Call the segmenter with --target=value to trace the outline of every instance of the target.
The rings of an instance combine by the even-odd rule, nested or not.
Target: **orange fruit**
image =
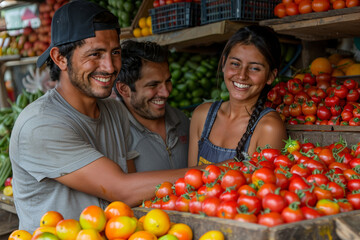
[[[191,228],[186,224],[182,223],[177,223],[173,225],[172,225],[168,232],[168,234],[171,234],[175,236],[180,240],[192,240],[193,238],[193,232]]]
[[[157,238],[153,233],[146,231],[139,231],[134,233],[130,236],[129,240],[157,240]]]
[[[60,221],[59,221],[56,226],[56,233],[59,238],[64,240],[71,239],[75,239],[77,235],[81,230],[80,222],[74,219],[65,219]]]
[[[94,205],[93,205],[86,207],[81,213],[79,219],[80,224],[83,230],[84,229],[88,229],[90,228],[95,229],[100,232],[101,231],[105,229],[106,221],[107,221],[104,210],[98,206]]]
[[[143,27],[145,28],[141,28],[141,32],[142,36],[147,36],[151,35],[151,31],[149,27]]]
[[[103,239],[99,232],[97,230],[93,229],[82,229],[77,235],[76,240],[101,240]]]
[[[224,240],[225,238],[222,232],[216,230],[212,230],[210,231],[209,231],[205,233],[201,236],[199,240]]]
[[[39,227],[34,231],[32,235],[35,236],[41,233],[46,232],[52,233],[56,235],[57,234],[56,232],[56,228],[51,226],[42,226],[40,227]]]
[[[345,58],[341,59],[337,64],[336,67],[337,69],[341,69],[342,71],[346,73],[347,68],[351,66],[351,65],[355,63],[355,61],[351,58]]]
[[[360,63],[355,63],[353,64],[346,69],[345,74],[345,75],[349,76],[356,75],[360,75]]]
[[[149,15],[146,19],[146,26],[150,28],[152,27],[151,15],[150,17]]]
[[[344,76],[345,74],[342,70],[338,69],[334,69],[331,75],[332,76],[336,77],[337,76]]]
[[[310,66],[310,70],[313,75],[318,75],[321,73],[331,73],[332,71],[332,66],[330,62],[327,58],[323,57],[319,57],[315,59],[314,59],[311,64]]]
[[[47,232],[41,232],[43,233],[39,233],[39,234],[34,236],[32,239],[33,240],[59,240],[59,239],[55,234]]]
[[[40,222],[40,227],[44,226],[55,227],[56,227],[56,225],[59,221],[64,219],[62,215],[62,214],[58,213],[60,212],[54,211],[48,211],[41,217]]]
[[[135,38],[142,37],[141,30],[140,28],[134,28],[133,33],[133,34]]]
[[[30,233],[25,230],[16,230],[14,231],[9,235],[8,240],[30,240],[32,239],[32,235]]]
[[[115,202],[111,202],[105,209],[104,211],[107,219],[111,219],[113,217],[124,216],[133,217],[134,215],[133,210],[126,204],[120,201],[113,201]]]
[[[328,61],[329,60],[331,64],[336,66],[339,61],[343,58],[342,55],[338,54],[339,53],[335,53],[333,54],[328,57]]]
[[[110,240],[113,240],[117,238],[124,238],[126,239],[130,237],[135,231],[137,226],[137,222],[134,218],[126,216],[120,216],[118,217],[114,217],[108,220],[105,229],[105,233],[106,237]]]
[[[142,17],[141,19],[140,17],[138,24],[140,28],[144,28],[147,27],[146,21],[146,17]]]
[[[144,230],[148,231],[152,233],[156,236],[158,237],[166,234],[170,228],[170,219],[168,215],[164,210],[160,209],[153,209],[148,212],[145,217],[143,224]]]

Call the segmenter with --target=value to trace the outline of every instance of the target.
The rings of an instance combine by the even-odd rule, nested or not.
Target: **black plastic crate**
[[[152,31],[154,34],[158,33],[167,32],[194,26],[200,25],[200,4],[188,2],[178,2],[180,3],[175,3],[158,7],[157,8],[149,9],[150,14],[152,23]]]
[[[267,19],[274,18],[274,9],[277,4],[281,2],[281,0],[201,0],[201,25],[224,20],[232,20],[253,21],[257,21]]]

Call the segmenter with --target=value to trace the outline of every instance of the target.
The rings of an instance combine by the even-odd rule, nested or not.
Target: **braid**
[[[246,131],[241,138],[236,149],[236,158],[239,160],[245,160],[244,147],[246,142],[248,138],[252,133],[252,128],[259,117],[260,113],[263,111],[267,97],[267,95],[268,91],[272,88],[268,85],[266,85],[263,89],[254,107],[254,109],[249,120],[248,125]]]

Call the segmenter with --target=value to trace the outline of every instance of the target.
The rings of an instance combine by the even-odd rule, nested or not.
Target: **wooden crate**
[[[7,236],[13,231],[17,229],[18,229],[19,221],[19,220],[16,214],[12,213],[9,212],[2,209],[0,209],[0,239]]]
[[[360,210],[350,212],[337,214],[338,215],[326,216],[311,220],[306,220],[294,223],[279,225],[271,228],[258,224],[244,223],[233,220],[217,218],[218,217],[205,217],[197,214],[193,214],[185,212],[171,211],[166,211],[169,215],[171,221],[177,223],[184,223],[188,225],[192,228],[194,235],[193,239],[195,240],[200,238],[205,232],[212,230],[218,230],[224,233],[226,240],[256,239],[257,240],[271,240],[276,239],[297,240],[320,239],[322,240],[353,239],[355,238],[347,238],[347,236],[354,236],[359,229],[356,225],[360,219]],[[134,215],[139,218],[145,214],[152,209],[146,208],[134,208]],[[347,220],[351,218],[351,222]]]
[[[360,140],[359,135],[360,137],[360,127],[352,126],[343,126],[321,125],[286,125],[288,135],[293,139],[296,139],[302,141],[307,140],[313,143],[318,143],[322,146],[326,146],[339,141],[341,136],[347,142],[348,146],[356,145]]]

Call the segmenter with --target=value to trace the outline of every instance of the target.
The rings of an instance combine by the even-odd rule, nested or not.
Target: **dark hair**
[[[59,48],[59,52],[61,55],[66,57],[67,61],[67,66],[71,68],[71,59],[73,55],[74,50],[78,47],[82,46],[85,42],[85,40],[80,40],[78,41],[57,46]],[[92,22],[97,23],[113,23],[114,21],[118,21],[118,19],[113,15],[109,12],[102,12],[95,16]],[[60,69],[53,61],[50,56],[46,62],[46,64],[50,71],[50,79],[54,81],[59,80],[61,70]],[[118,33],[119,35],[120,33],[120,29],[116,29]]]
[[[226,44],[221,56],[219,66],[219,71],[225,64],[228,56],[232,48],[237,44],[250,45],[254,45],[260,52],[265,58],[270,67],[270,75],[275,68],[279,70],[281,59],[281,50],[279,41],[277,36],[273,29],[267,26],[252,25],[240,29],[230,38]],[[243,152],[245,144],[248,138],[252,133],[252,129],[262,110],[264,109],[268,91],[272,88],[268,85],[265,85],[255,105],[248,124],[246,131],[238,143],[236,150],[236,157],[240,160],[246,159]]]
[[[135,92],[135,82],[141,78],[141,70],[143,65],[143,61],[147,61],[160,63],[164,62],[168,63],[168,50],[165,48],[154,42],[144,41],[146,42],[139,42],[131,40],[127,40],[121,43],[122,66],[117,78],[114,84],[114,89],[118,97],[121,98],[121,96],[117,90],[115,86],[117,81],[124,83],[130,87],[131,91]]]

